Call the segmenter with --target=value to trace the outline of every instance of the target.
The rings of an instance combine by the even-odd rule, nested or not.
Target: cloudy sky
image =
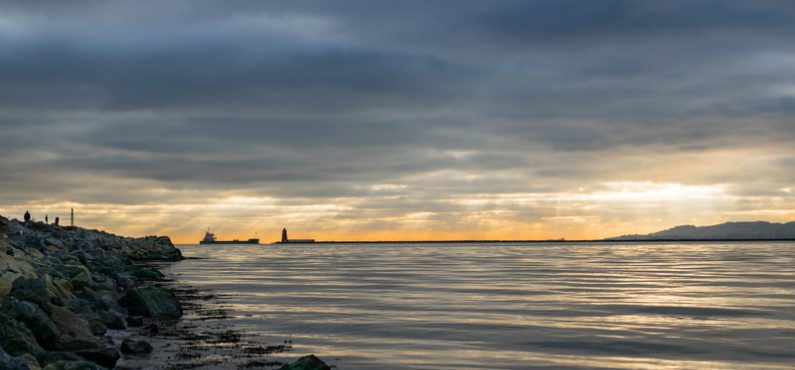
[[[36,218],[58,215],[64,220],[74,206],[79,224],[128,235],[168,234],[178,242],[195,242],[208,226],[223,238],[259,236],[265,241],[276,240],[283,225],[294,235],[321,239],[590,238],[653,231],[683,223],[710,224],[733,220],[789,221],[795,218],[795,4],[788,1],[487,1],[251,1],[7,2],[0,9],[0,214],[17,218],[28,208]]]

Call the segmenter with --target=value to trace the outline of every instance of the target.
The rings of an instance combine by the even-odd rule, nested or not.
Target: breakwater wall
[[[0,216],[0,369],[92,369],[113,368],[122,353],[145,353],[152,348],[145,342],[126,340],[120,343],[114,341],[105,333],[110,329],[124,329],[141,324],[144,317],[179,317],[183,314],[180,302],[170,290],[155,283],[163,277],[160,271],[141,263],[147,261],[177,261],[183,259],[180,250],[174,247],[169,238],[152,236],[139,238],[123,237],[100,231],[73,227],[61,227],[40,222],[11,220]]]

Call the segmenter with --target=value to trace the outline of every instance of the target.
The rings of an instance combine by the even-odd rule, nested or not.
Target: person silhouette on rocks
[[[27,222],[31,220],[31,216],[29,212],[27,210],[24,215],[24,221]]]

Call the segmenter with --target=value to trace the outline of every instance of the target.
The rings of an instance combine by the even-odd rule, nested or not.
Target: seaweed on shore
[[[179,320],[158,319],[147,323],[147,325],[156,324],[158,332],[148,338],[157,348],[158,355],[154,358],[126,358],[125,366],[174,370],[212,368],[265,369],[276,368],[285,364],[268,357],[273,354],[282,353],[292,349],[291,342],[287,341],[281,344],[272,345],[255,342],[251,336],[240,330],[231,327],[224,321],[233,317],[223,303],[224,294],[213,294],[190,287],[177,286],[171,281],[169,289],[175,293],[185,311],[185,315]]]

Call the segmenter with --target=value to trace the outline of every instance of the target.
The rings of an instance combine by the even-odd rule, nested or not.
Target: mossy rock
[[[18,259],[13,256],[5,254],[0,254],[0,271],[9,271],[19,273],[26,276],[30,277],[37,276],[36,270],[28,263],[19,259]]]
[[[61,334],[60,330],[50,318],[37,306],[29,302],[20,301],[16,299],[11,298],[2,305],[2,313],[17,321],[25,324],[30,330],[40,345],[44,348],[50,350],[55,349]]]
[[[82,265],[64,265],[63,272],[67,275],[72,286],[77,289],[81,289],[91,284],[92,280],[92,275],[88,268]]]
[[[148,317],[180,317],[183,313],[182,306],[176,297],[170,290],[160,287],[148,286],[150,287],[132,288],[128,293],[118,301],[122,306],[128,309],[130,315],[140,315]]]
[[[119,314],[111,310],[104,310],[102,311],[97,311],[97,314],[102,322],[107,328],[112,329],[127,329],[127,324],[124,318]]]
[[[99,336],[103,335],[107,332],[108,328],[98,319],[90,319],[92,320],[88,320],[90,331],[91,329],[92,334]]]
[[[5,271],[0,274],[0,299],[4,299],[11,291],[13,282],[18,278],[24,276],[18,273]]]
[[[39,278],[20,277],[13,281],[11,290],[8,295],[8,296],[16,298],[20,300],[30,302],[37,305],[40,309],[46,313],[50,314],[49,299],[48,293],[44,284]]]
[[[69,336],[68,340],[62,340],[60,344],[63,350],[75,350],[99,348],[104,348],[103,344],[93,334],[89,322],[71,311],[65,307],[57,306],[52,306],[52,313],[51,317],[53,321],[63,333]]]
[[[42,353],[43,349],[39,346],[33,333],[24,325],[5,315],[0,315],[0,346],[12,356],[18,356],[26,353],[37,354]]]
[[[132,266],[127,270],[130,274],[137,278],[147,280],[158,280],[162,279],[165,275],[161,272],[155,268],[151,267]]]
[[[62,305],[71,300],[76,298],[70,289],[72,284],[65,279],[55,279],[49,275],[45,275],[43,279],[50,301],[58,305]]]
[[[300,358],[293,363],[282,366],[279,370],[330,370],[330,367],[317,357],[313,355],[309,355]]]

